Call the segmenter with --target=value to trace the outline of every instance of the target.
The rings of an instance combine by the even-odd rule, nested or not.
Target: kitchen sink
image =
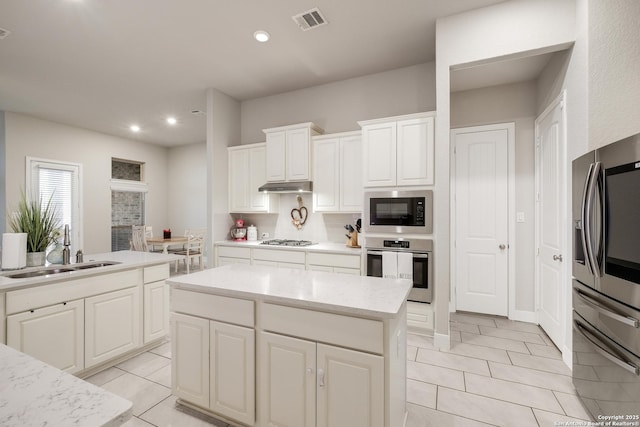
[[[120,264],[120,262],[104,261],[95,262],[84,264],[55,267],[49,267],[16,273],[6,275],[5,277],[18,279],[38,277],[63,273],[108,266]]]
[[[73,269],[77,270],[81,270],[108,266],[120,264],[120,262],[105,261],[103,262],[93,262],[95,263],[77,265],[73,266]]]

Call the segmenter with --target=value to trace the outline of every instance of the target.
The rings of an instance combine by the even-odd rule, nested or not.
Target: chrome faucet
[[[70,264],[70,245],[69,228],[68,224],[65,224],[64,235],[64,248],[62,254],[63,261],[62,262],[63,265],[67,265]]]

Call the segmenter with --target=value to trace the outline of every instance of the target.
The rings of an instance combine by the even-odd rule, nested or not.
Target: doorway
[[[566,195],[566,145],[565,92],[563,91],[544,111],[535,121],[536,151],[536,229],[535,233],[537,253],[535,270],[537,295],[536,311],[539,324],[558,348],[562,350],[564,346],[564,333],[567,314],[565,309],[567,294],[564,284],[568,283],[568,267],[566,235],[567,228]]]
[[[514,252],[513,239],[514,198],[515,130],[514,122],[499,124],[455,129],[451,131],[452,163],[452,232],[453,236],[452,255],[452,289],[454,293],[451,298],[453,310],[508,316],[510,297],[513,293]]]

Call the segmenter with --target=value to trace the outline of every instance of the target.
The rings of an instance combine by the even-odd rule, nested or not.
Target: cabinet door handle
[[[318,369],[318,383],[319,387],[324,387],[325,385],[325,374],[323,369]]]
[[[311,368],[307,368],[306,371],[307,374],[309,375],[313,374],[313,369]]]

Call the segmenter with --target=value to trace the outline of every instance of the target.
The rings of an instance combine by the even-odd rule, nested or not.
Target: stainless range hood
[[[313,183],[310,181],[299,181],[297,182],[269,182],[258,188],[258,192],[288,193],[307,193],[312,192],[313,187]]]

